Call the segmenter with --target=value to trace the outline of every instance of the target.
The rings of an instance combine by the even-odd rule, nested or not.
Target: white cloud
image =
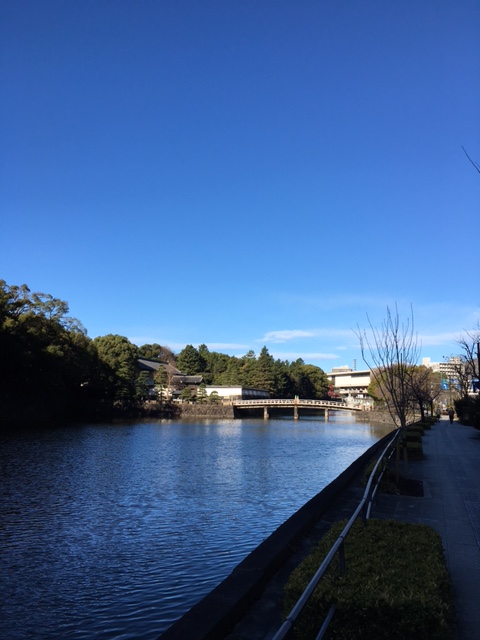
[[[457,335],[450,332],[449,333],[429,334],[418,334],[418,342],[422,347],[435,346],[450,345],[457,342]]]
[[[299,338],[307,338],[316,337],[316,331],[298,330],[282,330],[280,331],[271,331],[266,333],[262,339],[257,340],[257,342],[276,343],[281,343]]]
[[[291,352],[274,352],[270,354],[276,359],[294,361],[300,358],[304,360],[305,362],[325,360],[337,360],[340,356],[335,354],[327,353],[313,353]]]
[[[321,329],[303,330],[299,329],[293,330],[284,330],[270,331],[265,334],[263,338],[255,340],[256,342],[267,343],[283,343],[292,340],[307,338],[312,338],[335,339],[348,336],[350,339],[352,336],[352,331],[349,329],[333,329],[327,328],[325,329]]]
[[[225,350],[238,350],[247,351],[251,348],[248,344],[228,343],[206,343],[209,350],[215,351],[220,350],[220,351]]]

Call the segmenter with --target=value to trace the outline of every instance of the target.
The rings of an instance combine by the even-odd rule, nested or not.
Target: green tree
[[[204,359],[200,355],[197,349],[191,345],[187,345],[179,354],[177,360],[177,366],[185,375],[193,375],[200,374],[205,370],[206,364]]]
[[[215,404],[216,405],[220,403],[220,399],[219,395],[217,391],[212,391],[208,399],[211,404]]]
[[[0,421],[11,424],[27,422],[32,418],[37,423],[79,416],[87,406],[84,393],[93,376],[96,364],[96,354],[80,322],[68,316],[68,304],[48,294],[32,293],[26,285],[8,285],[4,280],[0,280]]]
[[[189,401],[193,400],[191,388],[187,386],[183,388],[180,394],[180,398],[185,401]]]
[[[288,363],[280,360],[275,360],[273,368],[274,378],[274,382],[273,397],[278,398],[291,398],[295,395],[293,392],[292,380],[289,374],[289,370]]]
[[[176,361],[175,357],[173,353],[168,347],[162,346],[157,343],[147,344],[140,346],[138,350],[139,356],[148,359],[174,365]]]
[[[200,384],[197,390],[196,401],[202,404],[206,402],[207,398],[207,392],[205,383],[201,383],[203,384]]]
[[[167,371],[164,366],[160,365],[158,369],[154,375],[154,383],[156,387],[159,400],[162,403],[168,400],[169,392],[169,388],[171,385],[171,376],[168,375]]]
[[[150,380],[149,373],[146,371],[140,371],[135,381],[135,398],[137,402],[143,402],[149,398]]]
[[[145,358],[150,360],[159,361],[160,359],[160,355],[162,348],[157,342],[152,344],[147,344],[143,345],[138,348],[138,353],[139,357]]]
[[[230,359],[230,356],[222,353],[214,352],[210,352],[209,357],[208,368],[205,374],[205,380],[207,384],[221,384],[221,376],[227,371]]]
[[[254,387],[253,377],[256,363],[256,356],[253,350],[249,350],[241,359],[241,364],[239,374],[239,378],[232,384],[237,384],[248,387]]]
[[[136,380],[139,373],[137,365],[138,353],[138,348],[125,337],[113,334],[95,338],[93,342],[97,350],[98,355],[101,361],[106,367],[107,377],[113,391],[114,402],[121,408],[126,408],[133,403],[136,393]]]
[[[215,384],[225,385],[229,386],[242,384],[242,370],[244,366],[244,362],[239,358],[235,357],[231,357],[226,364],[226,368],[220,373],[215,377]]]
[[[251,364],[250,377],[250,386],[260,389],[264,389],[273,394],[275,387],[274,358],[269,353],[267,348],[264,346],[255,362]]]
[[[312,395],[309,397],[313,399],[321,399],[326,397],[328,393],[329,381],[324,371],[319,367],[309,364],[303,365],[304,374],[308,380]]]
[[[293,395],[297,395],[303,398],[310,398],[314,392],[313,387],[309,379],[305,370],[305,362],[300,358],[290,364],[290,375],[293,383],[292,387]]]

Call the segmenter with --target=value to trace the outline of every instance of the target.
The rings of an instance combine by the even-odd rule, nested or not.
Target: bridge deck
[[[332,410],[361,411],[361,407],[350,406],[343,402],[308,399],[254,399],[250,400],[239,400],[233,401],[233,406],[237,408],[264,407],[307,408],[320,408]]]

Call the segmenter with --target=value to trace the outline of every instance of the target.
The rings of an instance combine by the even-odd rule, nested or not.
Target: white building
[[[247,399],[261,399],[270,398],[270,394],[267,390],[238,386],[219,386],[221,385],[214,386],[206,385],[207,396],[209,396],[216,391],[217,396],[224,401],[229,401]]]
[[[440,362],[432,362],[428,356],[422,359],[422,365],[423,365],[431,369],[435,372],[439,372],[443,380],[454,380],[458,377],[458,373],[463,366],[461,356],[451,356],[448,361]]]
[[[348,365],[332,368],[331,372],[326,374],[332,385],[333,390],[336,394],[349,403],[356,405],[362,405],[366,408],[373,405],[373,401],[367,393],[367,389],[371,381],[371,377],[370,370],[352,370]]]

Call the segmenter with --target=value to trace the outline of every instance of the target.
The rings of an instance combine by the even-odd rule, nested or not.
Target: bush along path
[[[338,559],[334,561],[317,588],[297,623],[295,637],[304,640],[315,638],[332,603],[336,603],[336,610],[327,632],[327,637],[340,639],[399,640],[411,639],[446,640],[451,639],[451,586],[445,563],[440,536],[429,526],[371,519],[365,525],[358,520],[345,541],[345,571],[340,571]],[[293,573],[285,588],[284,611],[288,614],[344,527],[347,521],[335,523],[313,552]]]

